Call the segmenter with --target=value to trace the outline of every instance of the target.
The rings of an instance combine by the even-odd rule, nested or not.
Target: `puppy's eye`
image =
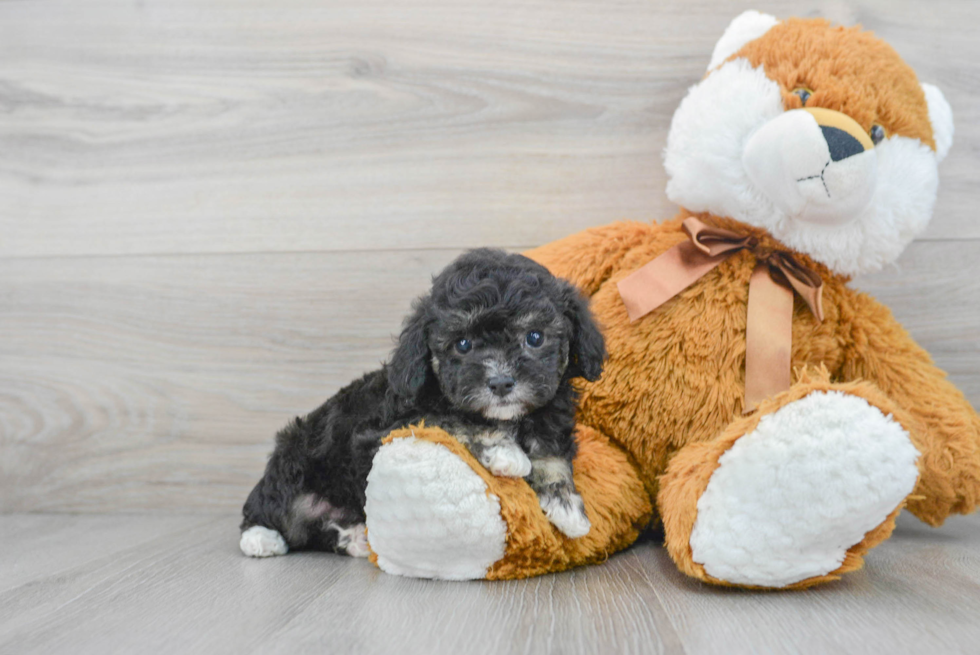
[[[467,338],[462,338],[457,341],[454,346],[457,352],[461,354],[465,354],[469,352],[472,348],[472,343]]]
[[[544,336],[541,332],[536,330],[532,330],[526,334],[526,342],[530,347],[535,348],[539,347],[543,344]]]
[[[874,124],[870,130],[869,135],[872,141],[875,145],[879,144],[881,141],[885,139],[886,135],[885,129],[879,124]]]
[[[802,104],[805,106],[807,101],[813,93],[809,90],[801,87],[794,90],[793,94],[797,95],[800,99]]]

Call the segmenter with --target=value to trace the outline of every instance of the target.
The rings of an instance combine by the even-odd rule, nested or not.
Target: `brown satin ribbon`
[[[746,333],[745,412],[751,411],[764,398],[789,388],[791,381],[791,359],[793,291],[800,295],[818,321],[823,321],[822,298],[822,281],[817,273],[802,265],[787,251],[773,250],[760,245],[756,237],[710,226],[693,217],[684,220],[682,227],[689,239],[668,250],[618,283],[618,287],[631,321],[636,321],[669,300],[739,250],[749,249],[758,261],[750,278]]]

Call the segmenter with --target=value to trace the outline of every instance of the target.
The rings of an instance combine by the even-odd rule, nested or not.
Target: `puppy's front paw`
[[[481,463],[495,476],[508,477],[527,477],[531,472],[531,463],[528,457],[518,445],[513,443],[507,443],[489,447],[482,452],[480,458]]]
[[[253,526],[242,532],[240,540],[240,549],[246,555],[252,557],[267,557],[287,554],[289,548],[282,536],[278,531],[261,526]]]
[[[338,549],[349,556],[359,558],[365,558],[369,556],[370,552],[366,532],[366,528],[365,524],[357,524],[346,528],[338,528]]]
[[[545,514],[551,523],[567,536],[574,539],[585,536],[591,530],[591,523],[585,514],[584,503],[580,495],[576,493],[566,495],[543,494],[539,496],[539,502]]]

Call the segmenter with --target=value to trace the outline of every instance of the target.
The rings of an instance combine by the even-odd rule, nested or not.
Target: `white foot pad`
[[[762,418],[755,430],[739,439],[722,457],[697,505],[698,513],[690,541],[694,561],[703,565],[709,575],[732,583],[779,587],[831,572],[840,566],[849,548],[862,540],[866,533],[881,523],[911,492],[919,474],[915,463],[919,455],[902,426],[861,398],[837,392],[815,392]]]
[[[520,446],[512,442],[506,442],[487,448],[481,456],[481,462],[494,476],[509,477],[527,477],[531,472],[532,466],[529,459]]]
[[[551,523],[567,536],[574,539],[585,536],[591,530],[591,524],[584,511],[584,503],[578,494],[573,494],[569,499],[570,503],[561,501],[557,496],[541,496],[539,501],[543,511]]]
[[[288,546],[279,532],[275,530],[260,526],[253,526],[242,532],[240,540],[241,551],[246,555],[252,557],[266,557],[283,555],[288,552]]]
[[[414,577],[461,580],[483,578],[492,564],[504,556],[507,531],[506,525],[500,515],[499,498],[487,493],[487,485],[466,463],[443,446],[413,438],[396,439],[382,446],[375,457],[368,478],[366,510],[368,531],[371,547],[378,556],[378,567],[389,573]]]

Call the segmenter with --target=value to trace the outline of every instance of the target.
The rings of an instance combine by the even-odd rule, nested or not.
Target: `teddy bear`
[[[525,480],[492,476],[448,433],[422,425],[394,431],[378,451],[368,478],[366,514],[372,561],[389,574],[445,579],[505,579],[532,576],[602,561],[660,522],[668,552],[682,573],[712,584],[758,588],[802,588],[832,580],[861,567],[865,553],[889,537],[902,508],[935,527],[951,514],[972,512],[980,497],[980,417],[882,304],[848,286],[852,276],[891,264],[930,220],[938,183],[938,166],[953,142],[952,111],[938,88],[921,82],[892,48],[869,32],[812,19],[782,20],[750,10],[734,19],[714,48],[706,75],[690,89],[673,117],[664,154],[668,197],[682,208],[677,216],[660,224],[624,222],[593,228],[530,251],[526,255],[582,288],[604,330],[609,356],[600,380],[581,383],[574,476],[593,527],[585,537],[568,539],[549,524]]]

